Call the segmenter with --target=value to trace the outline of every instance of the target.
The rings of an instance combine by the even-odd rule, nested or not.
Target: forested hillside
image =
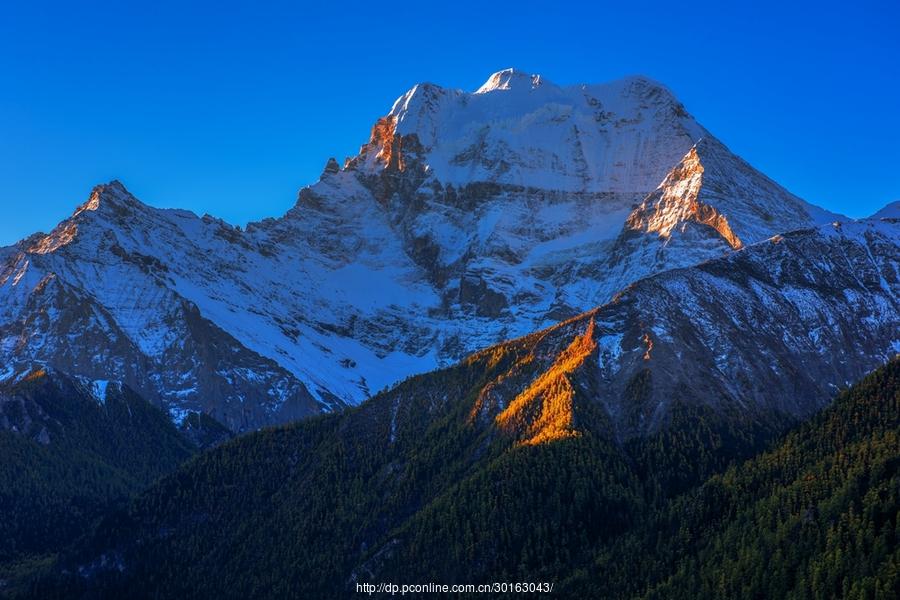
[[[830,408],[778,441],[771,430],[716,415],[682,411],[678,427],[623,444],[605,434],[602,417],[590,415],[590,404],[576,401],[581,427],[573,436],[533,445],[470,419],[474,392],[492,372],[469,364],[413,379],[358,409],[240,438],[203,455],[144,494],[128,508],[107,517],[91,537],[61,561],[57,575],[36,584],[31,593],[40,597],[84,595],[173,597],[354,596],[356,581],[552,581],[560,594],[616,598],[891,597],[897,585],[898,413],[900,361],[895,360],[840,396]],[[396,422],[388,418],[399,395],[418,403]],[[468,398],[465,402],[437,403],[437,392]],[[770,444],[770,449],[740,465],[733,462]],[[495,356],[493,369],[502,369],[505,358]]]
[[[0,385],[0,555],[0,591],[9,586],[21,568],[46,560],[86,531],[92,522],[118,502],[123,502],[162,476],[173,471],[197,451],[197,446],[173,425],[164,412],[138,396],[128,388],[112,382],[83,381],[60,373],[36,369]],[[202,424],[196,419],[190,435],[198,440],[214,437],[215,426],[204,419]]]

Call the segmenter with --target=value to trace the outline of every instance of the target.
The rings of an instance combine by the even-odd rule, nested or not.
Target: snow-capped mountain
[[[678,407],[711,409],[720,416],[757,418],[764,422],[786,416],[806,418],[839,391],[900,353],[900,220],[869,220],[856,223],[835,223],[776,236],[720,258],[650,276],[626,288],[609,303],[556,326],[476,353],[465,361],[490,374],[471,408],[470,417],[514,433],[525,444],[573,435],[599,412],[604,423],[620,440],[660,430]],[[422,400],[395,398],[383,418],[399,419],[405,410],[421,410]],[[440,405],[440,384],[421,395]],[[499,371],[489,365],[508,364]]]
[[[355,403],[409,375],[427,371],[483,347],[539,329],[607,302],[623,287],[651,273],[704,261],[783,232],[839,218],[797,198],[738,158],[693,119],[665,87],[640,76],[600,85],[557,86],[541,77],[506,69],[493,75],[473,94],[422,83],[403,95],[374,126],[369,141],[342,166],[330,159],[319,182],[302,190],[295,206],[283,216],[248,225],[245,230],[185,211],[156,209],[139,202],[118,182],[96,187],[86,203],[48,235],[38,234],[0,251],[0,356],[6,364],[32,360],[94,379],[117,379],[166,406],[177,421],[191,409],[209,413],[237,431]]]
[[[900,200],[888,204],[871,216],[872,219],[885,219],[887,218],[900,219]]]

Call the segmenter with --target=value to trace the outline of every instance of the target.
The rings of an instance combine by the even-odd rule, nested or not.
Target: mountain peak
[[[494,91],[501,90],[524,89],[529,90],[534,89],[548,82],[542,78],[540,74],[531,74],[512,68],[507,68],[492,74],[487,80],[474,94],[482,94]]]
[[[88,199],[76,208],[71,217],[59,223],[49,234],[33,236],[27,239],[26,245],[28,252],[39,254],[51,253],[73,241],[79,229],[79,225],[89,213],[103,214],[108,218],[122,217],[131,214],[132,208],[145,206],[127,190],[123,184],[117,180],[113,180],[108,183],[96,185],[92,190]]]
[[[39,359],[69,367],[77,356],[77,372],[98,380],[121,380],[162,400],[176,421],[211,396],[210,412],[237,431],[359,402],[374,390],[502,340],[519,336],[605,303],[628,284],[659,271],[691,265],[782,232],[816,224],[807,205],[736,157],[647,78],[635,77],[602,84],[558,86],[510,68],[491,77],[491,88],[523,91],[474,94],[426,83],[413,86],[373,128],[369,142],[342,169],[335,159],[326,163],[322,179],[303,190],[297,206],[285,216],[239,230],[217,219],[143,205],[117,180],[96,187],[77,213],[52,231],[0,254],[0,323],[7,338],[24,341],[0,348],[0,361]],[[527,442],[566,436],[572,430],[565,378],[569,362],[545,368],[547,387],[533,387],[504,417]],[[590,344],[575,344],[570,357],[588,353]],[[539,426],[519,429],[516,424],[533,416]],[[68,331],[90,331],[73,343]]]
[[[657,89],[664,91],[670,95],[674,96],[667,86],[660,82],[648,76],[641,74],[633,74],[622,77],[619,81],[628,85]]]
[[[704,167],[698,152],[698,143],[693,146],[684,157],[669,173],[656,191],[647,197],[641,207],[630,215],[626,226],[632,229],[658,233],[661,238],[669,239],[676,227],[691,222],[710,227],[734,249],[739,249],[744,245],[731,229],[725,216],[721,214],[712,206],[701,201],[700,194],[703,184]]]
[[[73,215],[76,216],[85,211],[96,211],[103,205],[110,203],[117,205],[126,204],[138,204],[140,203],[125,187],[120,181],[114,179],[107,183],[96,185],[92,190],[88,200],[77,208]]]
[[[872,219],[891,219],[900,218],[900,200],[895,200],[897,201],[890,202],[870,217]]]
[[[820,224],[840,219],[840,215],[833,214],[808,204],[753,169],[745,161],[734,155],[720,142],[711,136],[703,136],[669,172],[656,190],[645,198],[642,204],[629,217],[626,224],[627,229],[657,233],[662,240],[669,241],[674,234],[684,234],[688,232],[709,234],[712,239],[725,241],[732,250],[740,249],[745,243],[761,240],[789,227],[788,223],[810,222]]]
[[[474,94],[424,83],[413,87],[395,102],[388,114],[377,122],[359,165],[376,173],[392,162],[384,160],[387,155],[405,165],[419,164],[422,168],[415,170],[445,185],[463,186],[474,181],[573,192],[624,192],[644,195],[654,189],[669,170],[699,138],[707,134],[665,87],[641,75],[600,84],[559,86],[538,75],[511,68],[495,72]]]

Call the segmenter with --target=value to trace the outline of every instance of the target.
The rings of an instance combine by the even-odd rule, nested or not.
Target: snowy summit
[[[8,363],[39,361],[91,380],[119,380],[182,418],[187,410],[205,411],[237,431],[354,404],[410,375],[447,364],[473,351],[559,322],[610,301],[621,289],[648,275],[721,256],[780,233],[843,219],[801,200],[740,159],[697,122],[666,87],[641,76],[601,84],[562,86],[509,68],[493,74],[474,94],[421,83],[402,95],[375,125],[359,153],[341,164],[330,159],[319,181],[301,190],[296,205],[284,215],[238,229],[210,216],[146,206],[117,182],[97,187],[85,204],[48,235],[36,234],[0,252],[0,358]]]

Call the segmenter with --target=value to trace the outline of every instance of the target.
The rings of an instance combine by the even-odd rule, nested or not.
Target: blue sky
[[[299,188],[316,180],[328,157],[352,155],[367,138],[371,124],[407,89],[421,80],[474,91],[493,71],[510,66],[542,75],[559,84],[603,81],[629,74],[643,73],[668,85],[700,122],[751,163],[805,199],[851,216],[864,216],[900,196],[900,10],[896,1],[845,3],[756,2],[732,8],[727,3],[525,2],[312,3],[86,2],[2,2],[0,13],[0,244],[8,244],[36,230],[47,230],[85,199],[94,184],[117,178],[146,203],[208,212],[237,224],[282,213],[292,205]]]

